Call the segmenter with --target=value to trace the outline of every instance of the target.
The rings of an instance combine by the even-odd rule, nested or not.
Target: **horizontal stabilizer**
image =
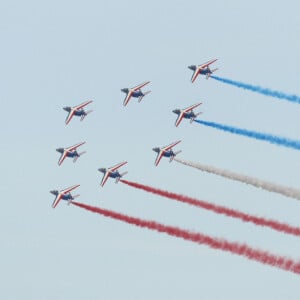
[[[145,96],[151,92],[152,91],[147,91],[143,93],[143,95],[138,98],[138,102],[141,102],[144,96]]]
[[[80,121],[83,121],[86,116],[94,110],[90,110],[86,112],[82,115],[81,116]]]
[[[180,150],[176,152],[174,152],[174,155],[170,156],[170,158],[169,162],[172,162],[176,155],[180,153],[181,152],[183,151]]]
[[[74,164],[76,162],[79,157],[86,153],[86,151],[82,151],[84,152],[79,153],[77,157],[76,155],[73,160]]]
[[[115,183],[118,183],[121,178],[122,177],[128,173],[126,170],[125,172],[121,173],[119,177],[116,177]]]
[[[206,75],[206,79],[208,79],[214,72],[218,70],[218,68],[214,68],[216,69],[211,70],[211,72]]]
[[[190,123],[192,123],[195,119],[196,118],[201,114],[203,113],[201,112],[198,113],[194,115],[196,116],[190,119]]]

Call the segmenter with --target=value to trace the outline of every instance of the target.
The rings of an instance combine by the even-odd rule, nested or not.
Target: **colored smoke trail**
[[[151,193],[174,200],[188,204],[208,210],[213,212],[242,220],[244,222],[250,222],[260,226],[265,226],[270,228],[284,233],[293,235],[300,236],[300,227],[294,227],[288,224],[279,222],[278,221],[255,216],[241,212],[240,211],[217,205],[201,200],[196,199],[182,195],[162,190],[152,187],[134,182],[129,181],[120,179],[120,181],[132,187]]]
[[[211,127],[228,132],[235,134],[240,135],[265,141],[282,146],[295,149],[300,150],[300,141],[288,139],[289,138],[280,137],[268,134],[252,131],[240,128],[234,127],[213,122],[205,121],[197,119],[194,121],[200,124]]]
[[[184,165],[192,167],[200,170],[206,172],[214,174],[230,179],[238,181],[272,192],[276,193],[299,200],[300,200],[300,190],[294,188],[281,185],[273,183],[256,178],[245,175],[240,174],[230,171],[218,168],[211,166],[184,160],[178,158],[174,158],[174,160]]]
[[[300,262],[297,262],[289,258],[282,256],[278,256],[265,251],[253,248],[245,244],[235,242],[231,242],[224,239],[211,237],[200,233],[191,232],[186,230],[171,226],[164,225],[154,221],[145,220],[134,217],[132,217],[112,211],[76,202],[70,202],[74,205],[95,213],[140,227],[149,229],[194,242],[200,244],[208,245],[210,248],[222,250],[228,252],[242,256],[252,260],[298,274],[300,274]]]
[[[291,95],[283,93],[283,92],[271,90],[270,89],[252,85],[232,80],[216,76],[212,76],[210,77],[221,82],[245,89],[262,94],[268,96],[274,97],[279,99],[283,99],[296,103],[300,103],[300,98],[296,95]]]

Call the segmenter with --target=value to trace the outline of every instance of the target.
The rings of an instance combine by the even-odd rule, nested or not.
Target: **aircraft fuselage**
[[[192,111],[188,111],[190,112],[187,112],[183,114],[183,118],[189,119],[197,117],[196,116],[196,114]],[[174,113],[178,115],[182,112],[178,109],[176,109],[172,111],[174,112]]]
[[[202,69],[200,70],[200,74],[204,75],[211,74],[212,74],[211,70],[207,67],[208,68]]]
[[[61,197],[62,200],[67,200],[65,201],[73,200],[73,198],[71,194],[72,193],[66,193],[68,194],[63,194]],[[53,190],[49,192],[56,196],[60,193],[56,190]]]
[[[144,95],[141,90],[137,90],[139,91],[135,91],[132,93],[132,97],[134,97],[138,98],[139,97],[144,96]]]
[[[80,110],[75,110],[74,115],[77,116],[81,116],[86,114],[84,110],[85,109],[78,109]]]
[[[73,157],[71,158],[75,157],[79,157],[79,155],[77,151],[75,150],[71,151],[68,151],[66,155],[68,157]],[[63,154],[64,150],[63,148],[59,148],[57,149],[56,150],[56,151],[62,154]]]
[[[114,178],[121,178],[121,176],[119,172],[117,171],[112,172],[110,173],[109,177]]]
[[[77,116],[81,116],[86,114],[87,113],[83,110],[85,109],[78,109],[74,111],[73,115]],[[70,112],[72,108],[70,107],[64,107],[63,109],[68,112]]]
[[[200,74],[204,75],[211,74],[212,74],[212,72],[209,67],[207,67],[202,69],[201,69],[199,73]],[[194,71],[195,71],[197,67],[196,65],[191,65],[193,66],[189,66],[188,68]]]
[[[167,150],[169,151],[165,151],[162,155],[162,156],[167,157],[171,157],[175,156],[175,152],[174,154],[173,150]],[[153,148],[153,152],[154,151],[158,153],[160,152],[160,148]]]
[[[136,98],[140,97],[145,96],[143,92],[140,90],[136,90],[138,91],[133,91],[131,94],[131,96]],[[127,94],[129,93],[129,89],[127,88],[123,88],[125,89],[121,89],[121,91]]]
[[[121,176],[119,172],[120,171],[114,171],[109,173],[109,177],[114,178],[121,178]],[[103,168],[99,168],[98,170],[103,173],[105,174],[107,171],[107,169]]]

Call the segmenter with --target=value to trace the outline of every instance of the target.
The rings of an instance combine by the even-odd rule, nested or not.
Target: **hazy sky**
[[[300,202],[209,174],[163,159],[158,167],[154,166],[155,154],[152,147],[166,145],[179,139],[180,158],[211,165],[299,188],[300,152],[183,121],[177,129],[174,125],[177,116],[171,110],[200,102],[203,119],[300,140],[299,105],[253,93],[201,77],[193,85],[190,81],[192,73],[187,66],[216,58],[217,75],[300,95],[299,80],[300,25],[298,1],[285,1],[280,4],[268,1],[83,1],[28,1],[0,1],[1,54],[0,58],[1,140],[1,183],[2,207],[0,211],[1,243],[0,299],[273,299],[300,299],[299,276],[234,255],[106,218],[63,203],[52,210],[53,195],[48,191],[78,184],[81,202],[238,242],[299,260],[300,240],[293,237],[149,194],[109,180],[103,189],[99,185],[102,175],[96,169],[111,166],[124,160],[129,162],[121,171],[128,171],[127,179],[223,205],[249,213],[275,219],[299,226]],[[119,89],[133,86],[149,79],[152,92],[139,103],[134,99],[123,108],[124,95]],[[93,112],[82,123],[75,117],[67,127],[64,123],[66,113],[61,107],[76,105],[89,99],[95,100],[89,107]],[[88,152],[74,164],[68,158],[59,168],[56,148],[69,146],[86,140],[80,150]]]

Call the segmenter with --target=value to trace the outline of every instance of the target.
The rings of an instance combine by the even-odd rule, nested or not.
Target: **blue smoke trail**
[[[228,79],[219,77],[217,76],[212,76],[210,77],[221,82],[229,84],[255,92],[280,99],[284,99],[295,103],[300,103],[300,98],[296,95],[289,95],[282,92],[270,90],[271,89],[261,87],[259,86],[255,86],[248,84]]]
[[[234,127],[212,122],[199,120],[195,119],[197,120],[194,121],[203,125],[211,127],[228,132],[253,138],[260,140],[267,141],[273,144],[275,144],[295,149],[300,150],[300,141],[291,140],[287,138],[275,136],[268,134],[262,133]]]

